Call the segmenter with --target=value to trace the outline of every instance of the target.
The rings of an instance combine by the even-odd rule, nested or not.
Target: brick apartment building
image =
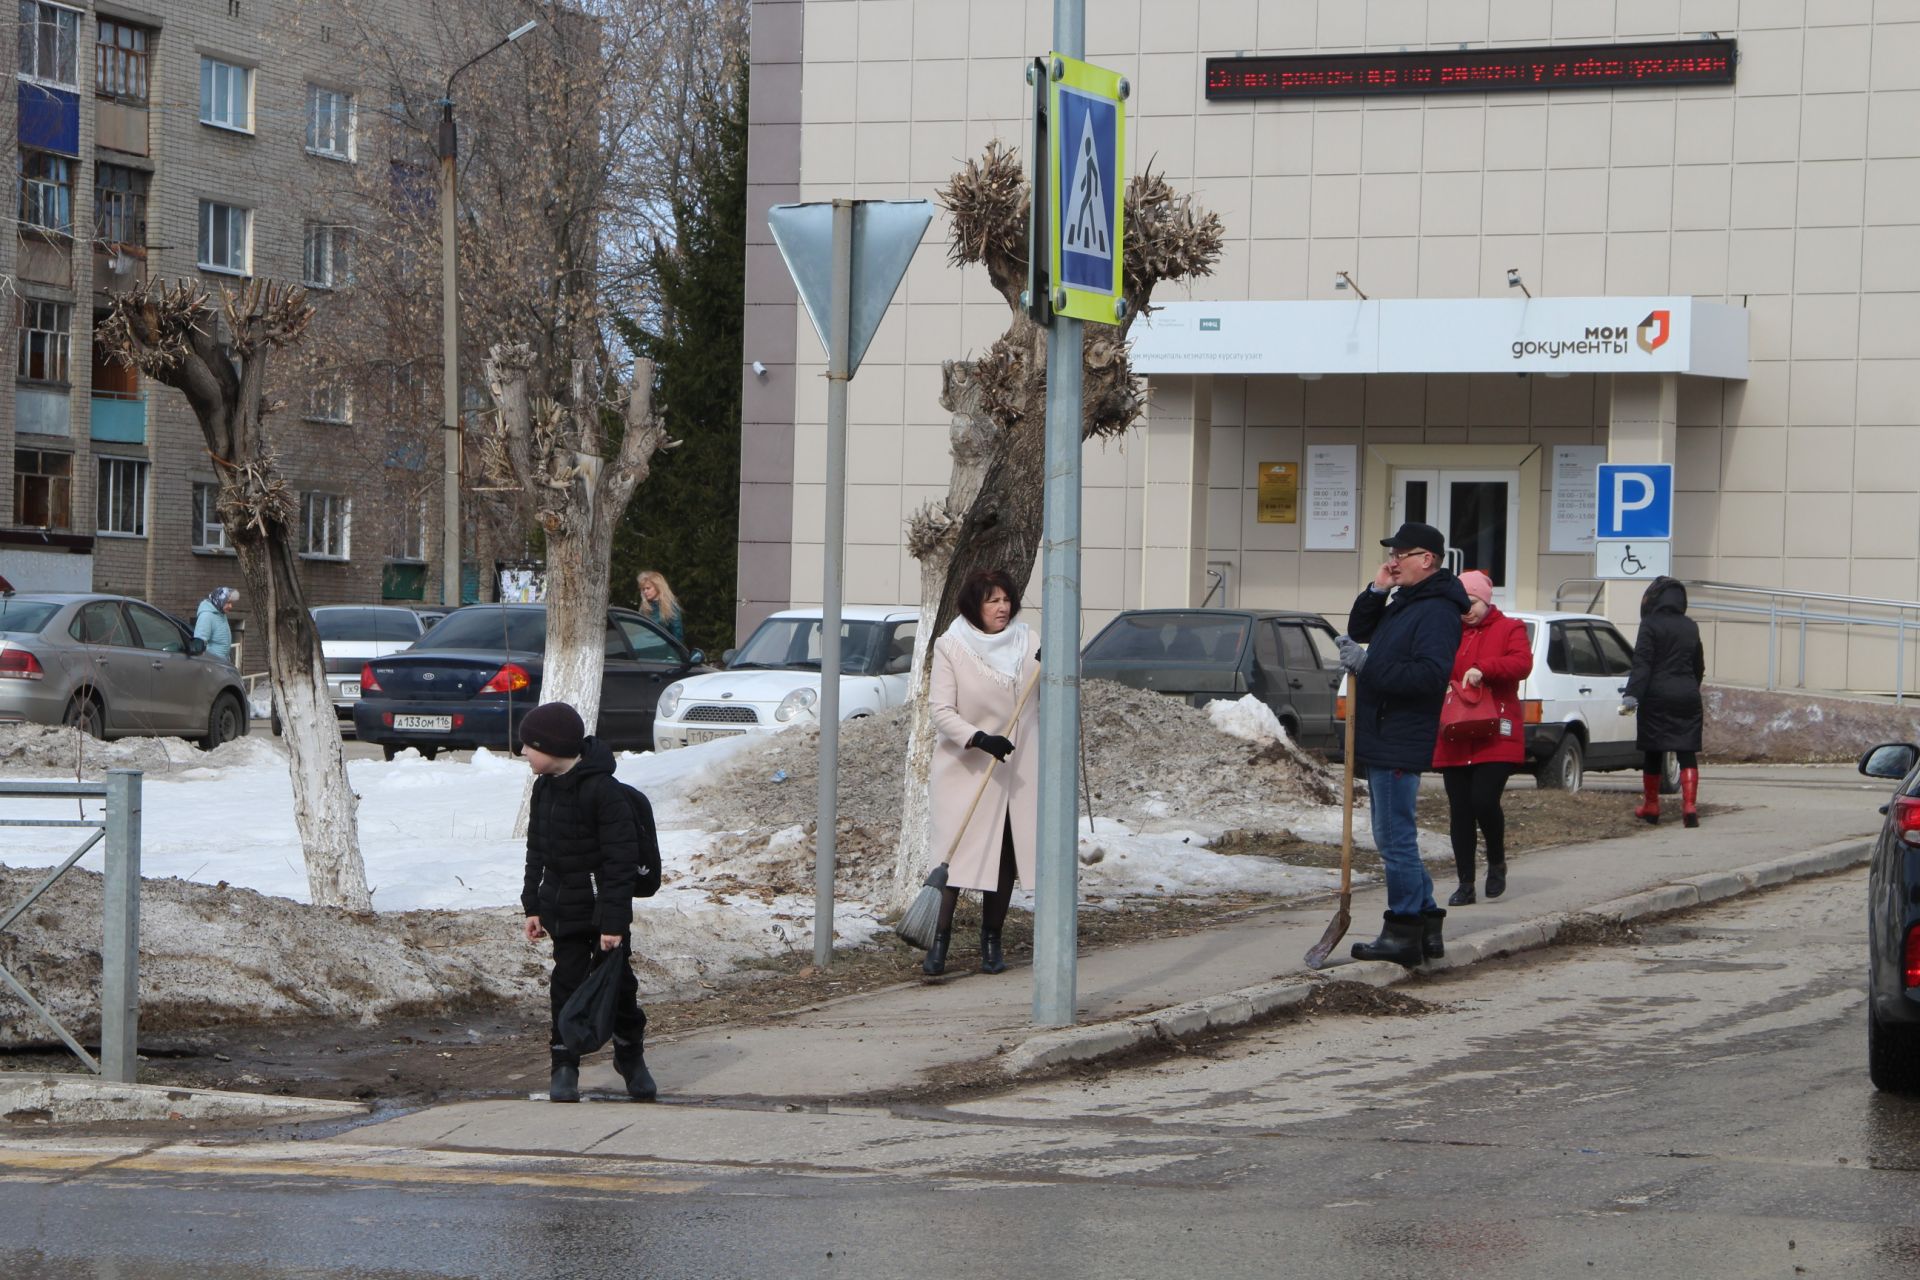
[[[350,267],[350,235],[325,220],[323,193],[343,187],[340,167],[359,163],[357,86],[341,82],[339,37],[298,0],[162,0],[84,5],[25,0],[15,22],[0,23],[0,52],[16,70],[16,94],[1,107],[18,177],[17,234],[0,239],[0,279],[10,285],[8,351],[17,379],[0,406],[0,569],[18,589],[114,591],[142,597],[181,615],[214,586],[239,580],[213,505],[216,475],[184,397],[99,357],[92,334],[112,291],[144,277],[197,278],[212,292],[256,276],[305,283],[320,308]],[[283,358],[275,382],[285,406],[272,420],[281,469],[300,497],[304,578],[311,603],[439,599],[438,525],[421,494],[440,456],[368,446],[389,431],[342,387],[316,381]],[[407,41],[425,6],[394,0],[377,5],[395,41]]]

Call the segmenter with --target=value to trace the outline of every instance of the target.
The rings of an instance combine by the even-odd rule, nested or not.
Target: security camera
[[[1521,284],[1520,272],[1516,269],[1509,269],[1507,272],[1507,283],[1509,288],[1518,288]]]
[[[759,360],[752,361],[751,367],[755,375],[763,378],[767,372],[767,366]]]
[[[1349,287],[1345,273],[1336,274],[1336,279],[1333,287],[1337,290],[1345,290]]]

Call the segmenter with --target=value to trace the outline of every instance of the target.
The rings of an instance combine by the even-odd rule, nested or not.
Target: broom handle
[[[1341,859],[1341,892],[1343,897],[1350,893],[1353,834],[1357,701],[1357,680],[1351,673],[1348,677],[1348,692],[1344,730],[1343,815]]]
[[[959,826],[947,853],[941,861],[943,865],[949,863],[975,813],[996,765],[1000,762],[998,758],[990,756],[988,768],[962,822]],[[1012,733],[1029,695],[1037,684],[1041,672],[1037,667],[1033,677],[1017,702],[1013,713],[1003,733],[1003,737]]]

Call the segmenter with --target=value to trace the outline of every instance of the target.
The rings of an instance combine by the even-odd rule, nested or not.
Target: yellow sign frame
[[[1126,319],[1124,298],[1126,97],[1130,90],[1122,74],[1056,53],[1049,56],[1048,113],[1047,253],[1054,313],[1093,323],[1120,324]],[[1064,143],[1069,123],[1068,98],[1095,105],[1077,108],[1076,121],[1112,116],[1111,174],[1098,174],[1097,158],[1093,171],[1106,181],[1107,189],[1100,194],[1111,237],[1111,280],[1102,279],[1098,288],[1083,270],[1076,281],[1068,280],[1063,245],[1064,217],[1074,175],[1066,172],[1065,159],[1078,156],[1080,139]]]

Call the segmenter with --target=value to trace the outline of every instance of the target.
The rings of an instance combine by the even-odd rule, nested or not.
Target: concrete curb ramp
[[[11,1078],[0,1075],[0,1116],[43,1119],[48,1124],[182,1120],[282,1119],[304,1121],[366,1116],[371,1109],[362,1104],[307,1098],[108,1082],[89,1075],[47,1075]]]
[[[1575,912],[1556,913],[1447,941],[1447,957],[1412,971],[1387,962],[1344,962],[1314,977],[1292,976],[1112,1022],[1093,1024],[1033,1035],[996,1060],[1004,1076],[1016,1079],[1074,1063],[1091,1062],[1158,1043],[1185,1041],[1215,1031],[1244,1026],[1303,1000],[1328,977],[1384,988],[1406,980],[1415,972],[1446,972],[1489,959],[1553,945],[1567,925],[1577,919],[1627,922],[1682,910],[1866,863],[1873,840],[1852,839],[1733,870],[1677,879],[1664,885]]]

